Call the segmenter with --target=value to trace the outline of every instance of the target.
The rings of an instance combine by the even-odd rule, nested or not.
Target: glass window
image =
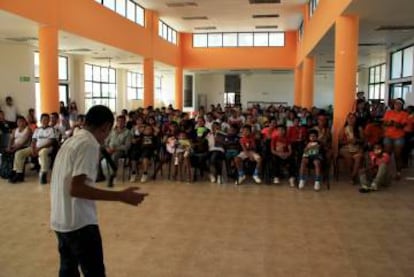
[[[222,35],[221,33],[217,34],[215,33],[212,33],[208,34],[208,47],[222,47]]]
[[[254,46],[268,46],[269,42],[269,34],[267,33],[254,33]]]
[[[127,2],[127,18],[130,20],[135,22],[135,14],[136,10],[135,9],[135,5],[133,1],[129,0]]]
[[[269,33],[269,46],[276,46],[280,47],[285,45],[285,34],[283,33]]]
[[[385,63],[379,65],[373,66],[369,68],[369,72],[368,93],[368,100],[379,100],[384,101],[385,97],[385,88],[386,72],[385,74],[386,67]]]
[[[108,106],[111,110],[115,111],[115,107],[116,99],[116,72],[114,68],[103,67],[95,65],[85,64],[85,108],[88,109],[93,105],[102,104]],[[88,81],[86,77],[88,75],[92,75]]]
[[[193,37],[193,46],[196,47],[207,47],[207,34],[194,34]]]
[[[58,62],[59,70],[58,69],[59,80],[68,80],[68,59],[67,57],[59,56]]]
[[[126,16],[126,0],[117,0],[116,5],[116,12],[124,17]]]
[[[403,62],[402,77],[408,77],[413,76],[413,67],[414,51],[414,46],[412,46],[403,50]]]
[[[127,81],[128,85],[127,89],[128,99],[130,100],[134,100],[143,99],[143,88],[144,90],[143,81],[143,74],[142,74],[129,71],[127,73]]]
[[[136,6],[136,23],[137,23],[142,26],[146,25],[145,24],[145,11],[141,6],[137,5]]]
[[[172,38],[172,42],[173,44],[177,44],[177,32],[175,31],[173,31],[172,36],[173,34]]]
[[[103,3],[103,5],[112,10],[115,10],[115,0],[104,0]]]
[[[224,33],[223,36],[223,46],[226,47],[236,47],[237,45],[237,33]]]
[[[158,34],[161,38],[162,37],[163,31],[163,25],[162,21],[159,21],[158,24]]]
[[[35,78],[39,78],[40,74],[39,69],[40,68],[39,66],[40,62],[39,59],[39,52],[35,52],[34,55],[34,76]]]
[[[391,54],[391,69],[392,67],[391,75],[391,79],[396,79],[401,77],[402,69],[402,51],[398,51]]]
[[[253,33],[239,33],[238,36],[238,42],[239,46],[253,46]]]

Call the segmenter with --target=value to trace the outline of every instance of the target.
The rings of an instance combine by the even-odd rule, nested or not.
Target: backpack
[[[14,153],[3,153],[1,156],[0,172],[0,176],[5,179],[6,179],[10,178],[12,174],[14,157]]]

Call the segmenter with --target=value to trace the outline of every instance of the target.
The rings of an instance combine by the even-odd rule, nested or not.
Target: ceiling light
[[[183,20],[208,20],[208,17],[206,16],[185,16],[187,17],[182,17]]]
[[[204,26],[202,27],[196,27],[193,29],[198,30],[214,30],[218,29],[214,26]]]
[[[280,4],[281,2],[281,0],[249,0],[249,3],[252,4]]]
[[[414,30],[414,25],[382,25],[375,30],[378,31],[401,31]]]
[[[275,29],[279,27],[276,25],[258,25],[260,26],[255,26],[256,29]]]
[[[167,7],[173,8],[188,7],[194,7],[198,6],[198,4],[194,2],[168,2],[170,3],[166,3]]]
[[[280,17],[279,14],[259,14],[255,15],[252,15],[252,17],[256,19],[259,18],[276,18]]]

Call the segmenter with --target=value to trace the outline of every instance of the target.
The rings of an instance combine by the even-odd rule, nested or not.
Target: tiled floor
[[[233,184],[218,185],[205,182],[191,184],[163,181],[141,185],[141,189],[151,194],[141,207],[132,207],[118,203],[100,203],[98,207],[108,276],[116,277],[201,276],[237,277],[248,276],[318,276],[337,277],[341,276],[384,277],[414,276],[414,181],[400,181],[387,189],[376,193],[360,194],[356,188],[344,182],[333,183],[330,191],[313,192],[310,185],[303,191],[288,188],[287,184],[276,186],[255,185],[247,184],[236,188]],[[31,276],[42,277],[57,276],[58,258],[54,233],[49,230],[49,186],[41,187],[33,175],[26,183],[14,185],[0,180],[0,277],[22,277]],[[127,187],[128,183],[115,186],[119,188]]]

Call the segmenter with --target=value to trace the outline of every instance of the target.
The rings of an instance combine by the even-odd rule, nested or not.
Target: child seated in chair
[[[300,174],[299,181],[299,189],[303,189],[305,185],[306,178],[305,171],[307,170],[309,163],[313,164],[315,169],[315,174],[314,191],[320,191],[321,171],[321,162],[323,158],[322,151],[321,143],[317,140],[318,136],[318,132],[312,128],[308,133],[308,142],[305,147],[302,157],[300,169],[299,174]]]
[[[143,170],[143,174],[140,181],[143,183],[147,181],[148,177],[148,170],[150,161],[153,157],[155,153],[156,143],[156,137],[154,134],[154,130],[152,126],[148,125],[146,125],[142,134],[140,142],[140,146],[142,162]]]
[[[242,129],[242,136],[240,140],[240,143],[242,150],[239,154],[235,159],[235,163],[238,171],[238,184],[240,184],[244,181],[246,177],[243,170],[243,161],[246,159],[256,162],[256,167],[253,174],[253,180],[258,184],[262,182],[259,176],[259,172],[261,167],[262,160],[260,155],[256,151],[256,146],[255,139],[251,133],[251,125],[244,125]]]
[[[296,171],[295,166],[292,149],[291,143],[287,135],[286,125],[278,125],[278,136],[272,139],[271,144],[271,149],[273,164],[273,184],[279,184],[280,182],[279,178],[281,177],[282,173],[282,167],[287,165],[289,174],[289,183],[291,187],[295,187],[295,175]]]
[[[373,151],[369,152],[369,164],[367,168],[360,170],[360,177],[361,187],[359,191],[362,193],[367,192],[373,191],[377,191],[379,186],[384,186],[388,185],[391,179],[390,168],[389,166],[390,162],[390,158],[389,154],[384,151],[383,147],[380,143],[376,143],[373,148]],[[371,182],[371,184],[368,183]]]
[[[179,170],[181,181],[183,178],[183,167],[186,166],[188,173],[188,181],[191,181],[191,167],[190,163],[191,143],[190,138],[189,140],[185,132],[181,131],[178,135],[178,137],[170,137],[167,139],[166,148],[168,153],[172,154],[172,160],[174,167],[173,179],[176,179]]]

